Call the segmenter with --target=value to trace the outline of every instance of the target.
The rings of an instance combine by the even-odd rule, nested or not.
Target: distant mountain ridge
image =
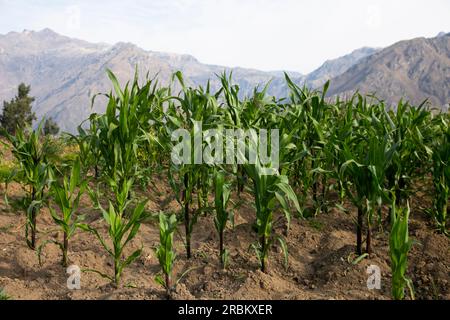
[[[346,71],[360,60],[377,52],[381,50],[380,48],[374,48],[364,47],[359,49],[355,50],[351,53],[336,59],[328,60],[320,67],[306,76],[306,81],[309,86],[316,88],[321,86],[328,80],[340,75]]]
[[[401,41],[362,59],[340,75],[333,79],[330,86],[329,95],[352,94],[356,89],[363,93],[374,93],[389,104],[395,104],[400,98],[405,98],[415,105],[426,99],[435,106],[443,106],[450,103],[450,33],[440,33],[436,38],[418,38],[410,40]]]
[[[100,43],[96,44],[60,35],[49,29],[38,31],[11,32],[5,35],[0,35],[0,100],[10,99],[15,93],[20,82],[31,84],[32,94],[36,99],[34,110],[39,118],[46,116],[54,118],[63,131],[75,132],[76,126],[88,117],[90,113],[103,111],[105,107],[103,103],[96,103],[93,110],[90,109],[92,95],[99,92],[108,92],[112,87],[104,71],[109,67],[117,76],[120,82],[124,83],[133,77],[135,66],[138,65],[141,76],[148,72],[150,77],[157,75],[161,85],[168,85],[173,71],[182,70],[188,85],[204,85],[210,78],[213,89],[217,89],[220,83],[214,74],[233,71],[233,80],[240,85],[240,94],[249,95],[255,86],[265,84],[271,80],[269,94],[284,97],[287,93],[287,88],[282,71],[265,72],[247,68],[231,68],[200,63],[194,56],[170,53],[147,51],[131,43],[118,43],[114,45]],[[327,61],[318,69],[307,75],[294,72],[288,72],[293,81],[301,85],[305,84],[310,87],[319,87],[332,78],[330,94],[343,94],[357,88],[363,90],[371,86],[387,96],[398,97],[397,88],[403,88],[399,82],[393,82],[392,92],[379,90],[384,82],[378,83],[375,76],[367,77],[381,57],[389,56],[386,52],[391,47],[384,49],[362,48],[342,57]],[[430,95],[439,98],[435,101],[445,101],[447,96],[436,84],[435,80],[444,81],[448,75],[447,71],[450,64],[446,61],[442,60],[432,69],[431,64],[421,78],[430,77],[429,86],[412,96]],[[437,56],[448,56],[448,46],[439,45],[435,51],[427,47],[427,52],[435,52]],[[441,35],[437,38],[444,44],[449,35]],[[410,48],[410,58],[419,53]],[[378,74],[387,83],[384,73]]]
[[[136,64],[142,76],[149,72],[150,77],[157,75],[160,83],[165,85],[169,83],[173,72],[179,70],[184,73],[187,83],[191,85],[204,85],[210,78],[213,87],[218,87],[219,83],[215,75],[225,71],[233,71],[233,78],[241,86],[242,94],[249,94],[256,85],[266,83],[273,78],[282,78],[273,74],[256,70],[240,68],[231,68],[202,64],[192,56],[158,52],[146,51],[130,43],[118,43],[114,45],[102,44],[94,44],[84,41],[62,36],[49,29],[38,31],[11,32],[5,35],[0,35],[0,100],[10,99],[15,93],[20,82],[31,84],[32,90],[31,94],[36,97],[34,109],[38,118],[52,116],[64,131],[73,132],[78,124],[89,117],[89,113],[102,111],[105,107],[96,103],[94,110],[90,109],[92,95],[99,92],[107,92],[112,88],[105,71],[108,67],[115,73],[120,81],[124,83],[133,77]],[[274,87],[273,94],[279,94]]]

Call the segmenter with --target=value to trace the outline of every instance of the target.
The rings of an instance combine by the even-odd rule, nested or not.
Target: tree
[[[0,118],[0,124],[7,132],[11,134],[15,134],[17,128],[23,128],[27,126],[31,126],[33,120],[36,120],[36,116],[32,110],[32,104],[35,100],[35,98],[29,96],[30,90],[30,86],[28,86],[23,83],[21,83],[18,88],[18,95],[13,99],[9,102],[4,101],[3,106],[3,112]]]
[[[56,135],[59,133],[60,129],[56,122],[50,117],[51,118],[49,118],[45,120],[44,129],[44,135]]]

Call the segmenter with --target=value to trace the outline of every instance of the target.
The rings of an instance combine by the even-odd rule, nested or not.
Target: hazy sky
[[[450,32],[450,0],[253,0],[160,0],[100,1],[76,0],[70,1],[34,0],[0,0],[0,33],[4,34],[10,31],[39,30],[47,27],[66,35],[91,41],[113,43],[120,41],[132,42],[147,50],[162,51],[191,54],[204,63],[255,68],[263,70],[290,70],[306,73],[321,65],[326,59],[335,58],[363,46],[379,47],[389,45],[397,41],[421,36],[432,37],[441,31]]]

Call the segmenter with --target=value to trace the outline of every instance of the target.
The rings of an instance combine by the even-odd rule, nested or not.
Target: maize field
[[[108,69],[113,91],[100,94],[106,103],[105,113],[92,115],[78,127],[78,134],[51,137],[42,135],[42,123],[37,129],[19,128],[14,136],[2,131],[0,157],[0,299],[450,299],[450,114],[433,108],[426,102],[416,107],[403,100],[391,107],[375,97],[356,93],[347,99],[327,97],[328,82],[317,92],[297,85],[285,74],[289,95],[285,99],[266,94],[268,85],[255,88],[251,96],[242,97],[230,74],[220,74],[221,87],[213,91],[209,83],[202,87],[189,87],[180,72],[175,73],[170,86],[161,86],[156,79],[134,79],[122,85]],[[253,162],[173,161],[174,148],[180,143],[173,135],[181,129],[190,136],[184,145],[189,160],[211,148],[220,138],[207,132],[233,130],[259,133],[263,130],[277,130],[277,136],[266,137],[268,142],[278,141],[276,166],[257,155]],[[253,153],[249,146],[256,140],[250,135],[245,138],[241,156]],[[194,141],[200,125],[204,133],[202,142]],[[79,287],[74,290],[67,284],[78,276]],[[221,147],[209,153],[219,158],[224,151]],[[381,287],[371,287],[373,277],[379,277]],[[79,272],[67,273],[71,266],[76,266]],[[368,270],[380,270],[372,275]]]

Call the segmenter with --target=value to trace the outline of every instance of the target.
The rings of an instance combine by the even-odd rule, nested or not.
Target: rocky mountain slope
[[[0,101],[9,99],[13,97],[20,82],[31,84],[32,94],[36,99],[34,110],[38,117],[53,117],[64,131],[73,132],[78,124],[88,117],[92,111],[99,112],[105,108],[103,103],[95,103],[93,111],[90,107],[92,95],[99,92],[107,92],[112,88],[105,71],[106,67],[112,69],[123,84],[134,76],[135,65],[139,66],[140,74],[144,75],[148,72],[150,77],[157,75],[160,83],[164,85],[168,84],[174,71],[179,70],[183,72],[187,82],[192,85],[204,85],[210,78],[213,89],[217,88],[219,84],[216,74],[233,71],[233,80],[240,85],[242,95],[250,94],[254,87],[258,85],[262,86],[272,80],[268,93],[281,97],[286,96],[287,88],[282,71],[268,72],[242,68],[229,68],[221,66],[203,64],[190,55],[186,55],[148,51],[142,49],[131,43],[118,43],[114,45],[100,43],[96,44],[60,35],[47,28],[38,32],[31,31],[13,32],[0,36]],[[332,78],[330,95],[350,93],[357,89],[366,92],[375,92],[388,101],[394,102],[404,95],[415,103],[429,96],[432,103],[441,104],[448,103],[450,92],[450,35],[441,33],[438,37],[430,39],[421,38],[400,42],[385,49],[362,48],[342,57],[327,61],[318,69],[307,75],[302,75],[296,72],[288,72],[293,80],[300,85],[305,84],[310,87],[320,87],[327,80]]]
[[[450,34],[440,33],[436,38],[418,38],[399,42],[364,58],[343,73],[332,80],[329,95],[341,95],[350,94],[357,90],[363,93],[375,93],[389,104],[393,104],[403,97],[415,104],[421,103],[426,97],[433,105],[440,106],[450,103]]]
[[[281,82],[282,73],[271,73],[241,68],[231,68],[202,64],[192,56],[146,51],[130,43],[119,43],[114,45],[100,44],[93,44],[59,35],[51,30],[46,29],[39,32],[25,31],[21,33],[13,32],[0,36],[0,100],[10,99],[15,93],[20,82],[31,84],[32,94],[37,99],[34,108],[38,118],[52,116],[60,126],[62,130],[73,131],[79,123],[88,117],[91,112],[91,97],[97,92],[108,92],[112,86],[104,70],[109,67],[123,84],[134,76],[135,65],[138,65],[141,75],[148,73],[151,78],[157,74],[161,84],[168,85],[173,72],[179,70],[183,72],[188,82],[193,85],[205,84],[211,78],[213,87],[217,87],[219,83],[215,75],[225,71],[233,71],[233,78],[241,86],[242,94],[250,93],[254,86],[265,83],[274,78],[274,83]],[[96,105],[94,111],[100,111],[104,106]],[[271,92],[278,95],[277,89],[275,85]]]

